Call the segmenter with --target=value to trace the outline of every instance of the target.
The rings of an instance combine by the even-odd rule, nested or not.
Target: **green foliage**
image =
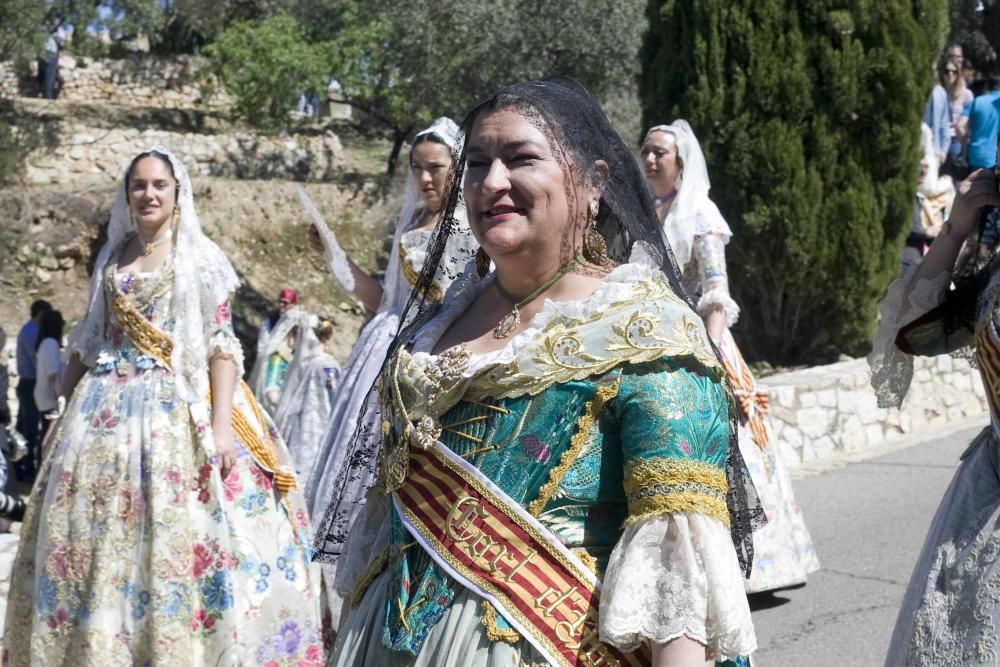
[[[728,253],[731,286],[742,309],[739,337],[749,356],[783,364],[834,359],[837,353],[857,355],[865,352],[876,317],[875,307],[889,281],[899,272],[901,242],[910,220],[919,160],[919,125],[944,30],[946,9],[943,0],[736,0],[651,0],[648,11],[650,30],[642,51],[641,97],[645,127],[681,117],[689,119],[703,146],[713,184],[712,196],[735,231]]]
[[[542,3],[532,0],[497,0],[486,4],[464,0],[414,0],[403,3],[393,0],[341,0],[337,20],[327,22],[336,33],[330,35],[343,66],[334,73],[344,88],[345,98],[379,124],[392,130],[398,144],[416,128],[445,113],[459,119],[477,99],[503,83],[558,74],[576,78],[600,98],[627,101],[637,72],[636,58],[644,22],[640,0],[570,0]]]
[[[43,26],[45,15],[45,7],[36,0],[1,0],[0,5],[0,61],[11,61],[24,63],[36,57],[40,51],[45,37]],[[19,172],[28,147],[27,135],[18,136],[15,126],[16,115],[11,101],[0,97],[0,186],[6,185],[15,179]],[[22,118],[22,125],[29,125],[28,119]]]
[[[295,104],[300,90],[325,88],[323,77],[333,69],[332,55],[334,51],[324,44],[307,42],[301,25],[286,13],[278,13],[258,23],[247,21],[235,23],[225,30],[205,51],[226,89],[235,99],[237,114],[255,126],[267,130],[277,130],[288,126],[290,119],[289,113]]]
[[[45,17],[45,6],[36,0],[3,0],[0,4],[0,61],[21,61],[34,58],[41,49],[44,38],[43,21]]]

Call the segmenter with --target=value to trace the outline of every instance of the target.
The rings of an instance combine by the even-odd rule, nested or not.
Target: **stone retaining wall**
[[[988,404],[978,373],[967,360],[946,356],[916,359],[913,383],[900,409],[879,409],[869,381],[869,368],[864,358],[769,376],[760,380],[770,391],[770,420],[785,463],[792,468],[843,453],[881,446],[950,421],[982,417],[984,427],[988,422]]]
[[[207,133],[174,132],[152,129],[125,128],[119,129],[94,128],[66,123],[59,123],[59,146],[33,151],[26,160],[25,177],[29,182],[37,184],[73,184],[84,178],[106,178],[115,183],[119,179],[125,163],[137,151],[156,145],[165,147],[177,154],[192,175],[206,175],[250,179],[269,179],[319,181],[331,179],[343,166],[343,150],[338,137],[331,132],[282,138],[258,135],[244,132]]]
[[[63,84],[58,99],[72,102],[109,104],[172,109],[228,109],[231,105],[231,100],[206,71],[204,59],[192,56],[175,56],[168,59],[143,54],[123,59],[99,59],[72,56],[64,53],[60,58],[59,74]],[[32,61],[27,72],[18,72],[13,63],[0,62],[0,96],[35,96],[37,63]],[[203,84],[211,84],[214,91],[211,97],[206,99],[203,93]]]

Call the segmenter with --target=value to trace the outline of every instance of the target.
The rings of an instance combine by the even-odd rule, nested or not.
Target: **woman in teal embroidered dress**
[[[398,488],[407,482],[409,451],[442,443],[536,519],[547,534],[600,579],[599,640],[626,653],[638,651],[649,665],[702,665],[729,660],[744,663],[756,645],[740,569],[753,558],[748,532],[761,518],[733,440],[732,400],[701,321],[686,299],[635,162],[594,101],[574,83],[550,80],[508,86],[478,105],[465,121],[464,197],[471,226],[484,252],[449,291],[441,307],[424,311],[400,335],[382,375],[383,442],[378,489],[352,530],[335,585],[354,607],[343,620],[329,665],[431,665],[438,666],[547,664],[552,658],[511,625],[517,613],[488,601],[444,571],[445,558],[417,540],[400,517]],[[453,185],[443,229],[460,195]],[[464,182],[461,168],[452,183]]]

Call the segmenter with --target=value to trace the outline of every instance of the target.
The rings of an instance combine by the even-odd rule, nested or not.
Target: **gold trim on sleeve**
[[[702,461],[662,458],[632,460],[626,464],[624,474],[624,488],[628,501],[629,514],[624,524],[626,526],[655,516],[678,512],[700,513],[719,520],[728,527],[731,521],[725,499],[728,488],[725,472],[716,466]]]

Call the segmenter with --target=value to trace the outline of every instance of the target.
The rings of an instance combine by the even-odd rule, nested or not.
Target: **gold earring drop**
[[[599,202],[595,200],[590,202],[588,209],[588,220],[584,235],[584,244],[583,251],[588,261],[598,265],[607,265],[610,261],[606,241],[600,233],[597,228],[599,209]]]

